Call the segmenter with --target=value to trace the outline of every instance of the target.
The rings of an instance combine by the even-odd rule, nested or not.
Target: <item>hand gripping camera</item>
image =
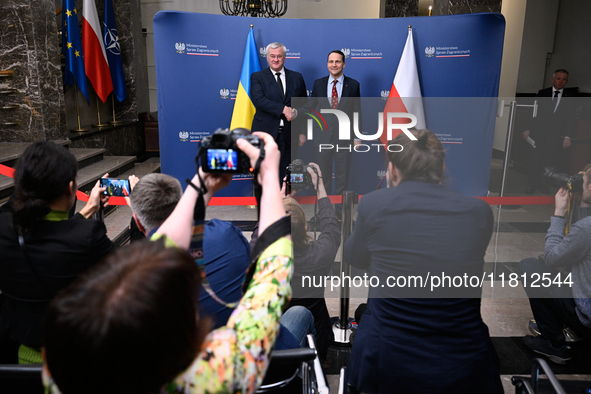
[[[203,171],[211,173],[224,173],[245,174],[250,173],[251,164],[247,155],[238,149],[236,142],[238,139],[243,138],[256,147],[260,149],[263,143],[257,136],[250,134],[250,131],[244,128],[237,128],[232,130],[219,128],[210,136],[204,137],[201,141],[200,160]]]
[[[583,187],[583,175],[581,174],[570,175],[562,173],[557,173],[553,167],[546,167],[545,170],[544,176],[551,181],[551,183],[558,187],[563,187],[568,190],[577,191],[581,191]],[[570,182],[570,188],[568,187]]]
[[[311,176],[307,170],[309,168],[313,170],[317,175],[317,171],[315,167],[303,164],[303,162],[299,159],[295,159],[291,164],[287,166],[286,171],[286,180],[287,186],[293,189],[316,189]]]

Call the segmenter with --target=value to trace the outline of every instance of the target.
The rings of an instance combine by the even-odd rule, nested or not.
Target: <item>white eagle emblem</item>
[[[429,46],[425,48],[425,53],[427,57],[432,57],[434,55],[435,51],[435,47],[431,46]]]
[[[343,48],[340,50],[344,53],[346,58],[349,58],[350,56],[350,49],[348,48]]]
[[[179,132],[179,137],[181,141],[188,141],[189,135],[190,134],[186,131],[183,131]]]
[[[220,95],[222,99],[226,99],[228,98],[230,93],[229,89],[222,89],[224,88],[220,89]]]
[[[179,43],[175,43],[175,48],[178,54],[179,53],[184,53],[185,49],[185,44],[181,42],[177,42]]]
[[[381,92],[381,96],[383,100],[387,100],[388,97],[390,92],[389,90],[382,90]]]
[[[265,57],[267,56],[267,52],[265,47],[261,47],[259,50],[259,52],[261,57]]]

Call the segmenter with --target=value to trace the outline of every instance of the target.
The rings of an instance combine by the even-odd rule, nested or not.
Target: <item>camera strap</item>
[[[256,262],[263,252],[266,249],[280,238],[291,234],[291,222],[289,216],[284,216],[269,226],[259,237],[256,242],[254,247],[251,251],[251,261],[247,270],[243,284],[243,293],[246,291],[254,275],[256,268]]]
[[[260,203],[262,195],[262,187],[258,181],[258,175],[260,170],[260,166],[262,161],[265,157],[266,153],[264,147],[264,143],[260,149],[259,156],[255,164],[255,167],[250,171],[253,175],[253,185],[254,193],[257,203],[257,222],[260,217]]]
[[[191,237],[191,244],[189,252],[199,268],[201,279],[202,288],[217,302],[227,308],[234,309],[238,306],[240,300],[233,302],[226,302],[219,297],[212,288],[208,280],[205,269],[205,264],[203,252],[203,240],[205,220],[205,207],[203,195],[207,193],[207,189],[199,172],[199,164],[198,159],[201,155],[201,147],[196,158],[197,170],[197,174],[201,187],[197,187],[189,178],[185,181],[198,192],[198,197],[193,214],[194,224]],[[260,154],[252,170],[255,195],[257,202],[257,219],[260,215],[260,199],[262,195],[262,188],[257,179],[261,163],[265,156],[264,144],[260,149]],[[254,274],[256,267],[256,259],[252,259],[245,274],[245,278],[243,288],[244,293]],[[277,221],[265,231],[266,236],[265,239],[269,238],[269,229],[276,228]],[[290,223],[288,219],[287,224],[287,233],[290,233]],[[266,246],[258,253],[257,258],[266,247]],[[259,244],[258,241],[255,247],[256,251]],[[280,237],[276,237],[272,243]]]
[[[194,208],[193,217],[194,223],[191,236],[191,240],[189,253],[194,260],[198,267],[201,279],[202,288],[218,303],[228,308],[233,309],[239,304],[239,300],[231,303],[225,301],[220,298],[211,287],[207,278],[205,268],[205,264],[203,252],[203,240],[205,220],[205,205],[203,196],[207,193],[207,189],[203,180],[199,172],[199,164],[197,161],[197,175],[199,179],[200,187],[196,186],[189,178],[185,181],[198,192],[198,197]]]

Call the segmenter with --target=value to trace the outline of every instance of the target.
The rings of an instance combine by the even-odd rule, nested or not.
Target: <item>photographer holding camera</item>
[[[334,339],[330,318],[324,297],[324,287],[304,287],[302,276],[322,278],[330,273],[330,269],[340,245],[341,231],[335,212],[321,180],[322,174],[318,165],[314,163],[305,166],[300,160],[295,160],[288,168],[287,176],[294,175],[297,179],[301,178],[305,180],[297,184],[293,181],[293,177],[286,179],[285,185],[288,196],[283,198],[283,205],[291,220],[291,231],[294,248],[294,271],[292,281],[293,297],[288,307],[302,306],[307,308],[312,314],[314,318],[315,338],[320,359],[324,360],[330,346]],[[304,188],[314,188],[317,192],[320,233],[316,240],[307,234],[307,222],[305,214],[299,203],[291,197]],[[259,228],[255,227],[251,240],[251,248],[257,241]]]
[[[570,193],[565,187],[561,187],[555,196],[555,210],[545,240],[544,262],[534,258],[526,259],[520,262],[519,267],[523,284],[529,299],[532,311],[541,335],[536,337],[528,335],[524,339],[524,344],[537,353],[544,355],[554,362],[562,364],[571,359],[571,348],[567,346],[563,330],[565,324],[581,338],[591,337],[591,241],[591,218],[590,214],[591,194],[591,164],[588,164],[582,172],[583,178],[581,201],[576,221],[565,236],[565,230],[568,224],[567,215]],[[552,286],[546,286],[542,283],[546,278],[550,278]],[[541,285],[533,282],[536,278],[541,278]],[[562,285],[556,285],[556,280],[562,281]]]
[[[210,321],[199,316],[198,301],[200,274],[194,260],[203,258],[197,254],[190,256],[186,253],[192,240],[203,236],[202,229],[194,231],[194,217],[204,217],[205,206],[215,192],[230,183],[230,174],[214,174],[199,168],[174,210],[149,242],[138,242],[113,254],[57,296],[50,306],[45,324],[44,381],[47,393],[106,393],[254,392],[262,381],[279,327],[279,319],[290,294],[292,247],[289,232],[289,223],[282,205],[277,176],[280,153],[272,137],[264,133],[255,133],[259,138],[259,150],[242,137],[236,141],[237,148],[249,158],[256,179],[264,191],[260,200],[260,227],[262,234],[252,256],[255,270],[242,299],[225,326],[208,333]]]

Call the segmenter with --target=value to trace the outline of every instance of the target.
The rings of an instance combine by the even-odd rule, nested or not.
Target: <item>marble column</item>
[[[128,95],[120,104],[115,98],[114,106],[116,120],[126,121],[126,132],[101,131],[91,126],[97,123],[100,114],[101,124],[113,120],[113,102],[110,96],[105,104],[100,102],[89,83],[89,104],[80,92],[77,104],[74,86],[63,85],[63,67],[61,63],[61,14],[55,10],[61,10],[62,0],[0,0],[0,142],[30,142],[40,140],[65,140],[72,136],[71,130],[78,127],[78,112],[80,116],[80,125],[91,130],[87,142],[79,141],[85,136],[77,135],[77,144],[92,147],[117,147],[117,154],[134,154],[142,150],[143,131],[137,122],[139,114],[149,110],[146,60],[144,38],[142,34],[140,0],[114,0],[113,3]],[[103,21],[104,0],[95,0],[99,21]],[[76,9],[82,10],[83,0],[76,0]]]
[[[432,15],[443,15],[462,14],[471,13],[494,12],[501,12],[501,6],[502,0],[433,0],[433,10]]]
[[[385,0],[385,18],[394,17],[409,17],[418,16],[418,4],[419,0]]]
[[[55,15],[55,0],[1,0],[0,5],[0,71],[12,71],[12,76],[0,77],[0,142],[30,142],[38,140],[51,140],[66,139],[65,109],[60,62],[60,45]],[[6,123],[18,123],[14,125],[6,125]]]

